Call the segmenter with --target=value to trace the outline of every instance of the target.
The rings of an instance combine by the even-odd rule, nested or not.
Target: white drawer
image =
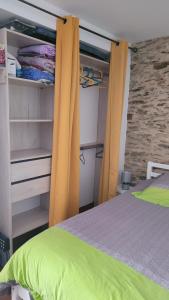
[[[50,188],[50,176],[47,176],[42,178],[26,181],[21,183],[15,184],[11,186],[11,193],[12,201],[13,203],[38,195],[49,192]]]
[[[17,163],[13,164],[11,164],[11,182],[13,182],[31,178],[44,175],[46,174],[50,174],[51,170],[51,158],[44,158],[46,159],[41,159],[24,162]]]

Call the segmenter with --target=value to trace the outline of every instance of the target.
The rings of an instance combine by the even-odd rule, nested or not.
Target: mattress
[[[59,225],[61,227],[82,239],[88,243],[123,262],[152,279],[164,287],[169,289],[169,209],[138,200],[130,193],[134,191],[142,190],[150,184],[150,181],[146,180],[139,184],[134,188],[127,192],[95,208],[68,220]]]
[[[18,250],[11,259],[0,274],[1,287],[8,284],[19,284],[28,289],[35,300],[144,300],[169,300],[169,271],[168,267],[169,263],[169,209],[164,207],[141,201],[132,196],[130,192],[141,190],[148,186],[150,182],[146,181],[140,184],[133,189],[93,209],[69,219],[55,227],[49,229],[32,239]]]

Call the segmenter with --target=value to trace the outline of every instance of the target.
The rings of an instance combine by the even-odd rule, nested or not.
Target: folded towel
[[[28,56],[29,54],[36,55],[40,55],[50,58],[54,58],[55,56],[55,47],[54,45],[42,44],[40,45],[34,45],[21,48],[18,50],[18,54],[20,55],[24,55]]]
[[[20,77],[27,79],[38,81],[43,81],[51,83],[55,82],[54,81],[54,75],[46,71],[42,71],[36,68],[32,67],[22,67],[22,68],[21,72]]]
[[[32,66],[36,68],[41,69],[43,71],[47,71],[53,74],[54,74],[55,67],[55,63],[54,61],[47,58],[38,57],[36,56],[32,57],[24,56],[18,56],[18,59],[22,66],[23,65]]]

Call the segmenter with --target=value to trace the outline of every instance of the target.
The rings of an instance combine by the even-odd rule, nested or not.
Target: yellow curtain
[[[118,181],[119,171],[119,160],[120,144],[121,126],[123,107],[124,90],[125,86],[126,70],[128,55],[128,45],[126,41],[121,41],[119,46],[113,43],[112,42],[111,53],[110,72],[109,77],[109,81],[108,104],[107,113],[106,128],[104,148],[104,153],[100,180],[99,199],[99,204],[115,196],[116,194]]]
[[[79,19],[74,17],[68,16],[65,25],[62,20],[58,20],[57,27],[56,60],[55,96],[54,99],[54,117],[53,140],[52,162],[51,179],[50,205],[49,216],[49,225],[52,226],[78,213],[79,207],[79,188],[80,166],[79,158],[80,152],[79,104],[79,93],[80,89],[79,85],[80,71],[79,35]]]

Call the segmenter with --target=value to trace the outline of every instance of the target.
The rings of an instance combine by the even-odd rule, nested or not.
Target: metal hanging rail
[[[41,11],[57,18],[63,20],[64,23],[68,22],[66,21],[68,20],[64,17],[58,15],[47,10],[40,7],[25,0],[17,0],[20,2],[32,7]],[[112,39],[106,36],[96,32],[83,26],[79,25],[79,28],[83,30],[93,34],[107,40],[112,42],[116,44],[117,45],[121,44],[119,43],[121,42]],[[129,49],[135,53],[138,51],[136,47],[128,47]]]

